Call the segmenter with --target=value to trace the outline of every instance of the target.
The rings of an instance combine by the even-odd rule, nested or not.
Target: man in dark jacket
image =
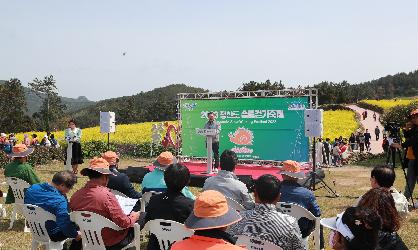
[[[172,164],[164,171],[164,179],[168,188],[164,193],[152,196],[146,208],[145,222],[156,219],[172,220],[183,224],[193,210],[194,200],[183,195],[181,191],[190,181],[190,172],[186,167],[180,164]],[[160,250],[156,236],[150,235],[149,241],[147,249],[150,250]]]
[[[118,171],[118,167],[119,157],[115,152],[111,151],[108,151],[104,153],[103,152],[102,156],[109,164],[109,170],[113,172],[114,175],[109,175],[109,181],[107,187],[111,189],[116,190],[124,194],[130,198],[134,199],[138,199],[142,197],[141,193],[136,191],[133,186],[127,175]]]

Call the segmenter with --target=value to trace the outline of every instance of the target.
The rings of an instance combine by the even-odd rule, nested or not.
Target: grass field
[[[325,181],[340,194],[340,198],[332,198],[328,197],[328,193],[323,189],[315,191],[320,206],[322,211],[323,217],[329,217],[334,216],[355,202],[358,197],[366,192],[369,188],[370,183],[369,179],[370,173],[370,168],[366,167],[352,166],[346,166],[342,168],[325,169],[326,176]],[[8,230],[9,219],[0,219],[0,249],[4,250],[13,249],[29,249],[31,240],[31,233],[23,233],[23,220],[18,220],[12,230]],[[418,242],[415,235],[418,231],[418,211],[413,211],[409,217],[405,220],[399,232],[402,238],[410,249],[418,249]],[[62,169],[62,165],[57,163],[41,166],[36,168],[37,173],[43,181],[49,181],[54,173]],[[122,167],[130,166],[144,166],[152,160],[121,160]],[[398,190],[403,190],[405,182],[401,170],[396,168],[397,178],[395,186]],[[80,177],[76,187],[69,193],[68,198],[77,190],[84,185],[87,180],[85,177]],[[325,229],[325,242],[327,242],[329,231]],[[191,190],[196,194],[201,191],[198,187]],[[4,181],[3,173],[0,171],[0,182]],[[140,189],[140,185],[135,185],[136,189]],[[2,191],[6,191],[6,187],[1,187]],[[9,215],[11,206],[7,206]],[[376,160],[374,163],[379,164]]]

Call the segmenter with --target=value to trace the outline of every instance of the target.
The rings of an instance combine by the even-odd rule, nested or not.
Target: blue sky
[[[174,83],[183,83],[212,90],[236,90],[244,81],[282,80],[286,86],[311,85],[324,80],[333,81],[347,80],[351,83],[357,83],[400,72],[408,72],[418,69],[418,1],[353,1],[318,0],[314,1],[243,1],[214,0],[206,1],[138,1],[62,1],[50,0],[28,1],[0,1],[0,79],[19,78],[25,85],[36,77],[41,78],[48,74],[54,75],[61,95],[71,97],[83,95],[93,100],[129,95]]]

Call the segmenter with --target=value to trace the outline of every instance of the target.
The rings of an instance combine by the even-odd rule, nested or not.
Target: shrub
[[[371,103],[367,102],[364,100],[359,102],[358,101],[357,106],[358,106],[362,108],[374,111],[380,113],[384,113],[384,108]]]
[[[408,116],[413,109],[417,109],[418,107],[418,100],[407,105],[404,105],[396,106],[390,109],[382,116],[382,120],[383,124],[385,124],[389,122],[395,122],[399,123],[403,126],[408,120]]]

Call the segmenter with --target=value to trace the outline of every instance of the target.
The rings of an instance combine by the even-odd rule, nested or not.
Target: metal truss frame
[[[177,141],[181,140],[182,122],[181,124],[182,117],[180,104],[181,100],[208,100],[231,99],[259,98],[279,98],[300,97],[304,96],[308,97],[309,107],[310,109],[314,109],[318,108],[318,90],[315,88],[308,88],[304,89],[300,88],[295,89],[273,90],[243,91],[227,91],[215,92],[193,93],[181,93],[177,94],[177,117],[179,126],[179,130],[177,136]],[[281,163],[277,161],[265,160],[246,160],[248,159],[240,161],[244,163],[259,164],[267,164],[276,165]],[[181,146],[176,149],[176,153],[178,157],[188,159],[207,159],[201,157],[181,156]]]

